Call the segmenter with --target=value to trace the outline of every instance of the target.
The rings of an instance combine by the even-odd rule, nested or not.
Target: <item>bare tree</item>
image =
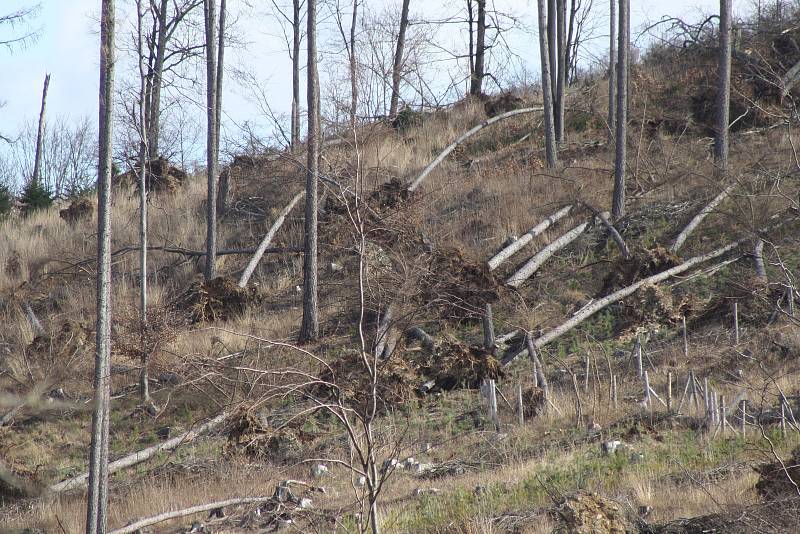
[[[616,47],[616,42],[618,38],[616,24],[616,0],[610,0],[609,4],[610,22],[609,56],[608,79],[608,141],[609,145],[613,142],[616,126],[616,56],[617,52]]]
[[[320,133],[319,120],[319,86],[317,64],[316,25],[316,0],[307,0],[307,120],[308,124],[306,190],[304,245],[304,273],[303,318],[299,337],[300,343],[316,339],[319,334],[318,301],[317,231],[318,177]]]
[[[45,125],[46,101],[50,80],[50,74],[46,74],[44,81],[42,93],[41,106],[38,124],[37,137],[33,172],[31,180],[35,183],[40,183],[40,178],[41,164],[43,149],[43,145],[45,137]]]
[[[550,50],[548,39],[547,14],[545,10],[545,0],[538,0],[539,43],[541,64],[541,80],[543,97],[545,136],[546,158],[548,168],[554,168],[557,163],[557,156],[554,126],[554,115],[550,65]]]
[[[566,88],[567,79],[566,75],[567,67],[566,17],[567,19],[566,4],[566,0],[557,0],[556,30],[557,38],[557,68],[551,65],[556,71],[556,81],[554,103],[555,127],[556,141],[560,146],[564,141],[564,114],[565,108],[564,99]],[[555,46],[551,42],[550,47]]]
[[[113,111],[115,11],[114,0],[103,0],[101,16],[100,76],[99,87],[99,133],[98,184],[98,226],[96,330],[96,343],[94,381],[94,408],[92,422],[86,530],[87,534],[98,534],[106,531],[108,493],[108,451],[110,395],[111,267],[111,242],[110,238],[112,145]]]
[[[474,52],[471,50],[474,60],[470,83],[470,94],[474,96],[480,96],[483,88],[483,81],[485,74],[486,32],[486,0],[476,0],[478,10],[476,22],[476,27],[474,48]]]
[[[217,233],[216,206],[217,184],[216,180],[218,163],[217,114],[217,95],[218,87],[216,81],[217,74],[216,9],[216,0],[204,0],[206,52],[207,130],[207,142],[206,146],[207,158],[207,222],[205,278],[207,282],[216,277],[216,245]]]
[[[20,26],[29,24],[31,20],[37,15],[41,6],[40,2],[27,7],[23,7],[5,14],[0,14],[0,46],[5,46],[8,50],[13,52],[15,47],[24,47],[34,41],[38,35],[38,30],[27,27],[21,34],[16,31]],[[6,35],[4,30],[11,29],[11,35]]]
[[[630,37],[629,0],[619,0],[618,57],[616,74],[617,90],[616,119],[616,148],[612,216],[615,221],[625,216],[625,189],[627,142],[627,106],[628,102],[627,93],[628,63]]]
[[[224,62],[225,41],[226,33],[226,17],[227,13],[226,4],[226,0],[220,0],[218,41],[217,60],[216,91],[215,106],[216,106],[215,115],[216,154],[217,164],[219,160],[219,145],[222,108],[223,84]]]
[[[392,89],[389,116],[392,118],[396,117],[398,110],[400,85],[402,74],[403,58],[406,36],[406,32],[409,21],[409,14],[410,0],[403,0],[398,35],[397,37],[392,70]]]
[[[722,173],[726,174],[728,170],[729,142],[729,125],[731,58],[732,51],[731,40],[732,25],[731,20],[732,0],[720,0],[719,56],[718,73],[717,118],[717,123],[714,152],[715,162]]]
[[[293,149],[297,147],[300,141],[300,110],[299,106],[300,98],[300,59],[301,37],[301,4],[300,0],[292,0],[293,7],[292,28],[292,97],[291,120],[291,146]]]

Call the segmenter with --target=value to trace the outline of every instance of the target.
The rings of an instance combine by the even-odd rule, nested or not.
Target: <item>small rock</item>
[[[224,509],[220,507],[212,510],[211,511],[209,515],[209,518],[225,518],[226,514],[224,513]]]
[[[324,464],[314,464],[311,468],[311,473],[312,477],[316,478],[320,478],[329,472],[329,468]]]
[[[423,473],[432,469],[432,464],[426,463],[417,463],[415,466],[415,471],[418,475],[419,474]]]
[[[308,509],[312,507],[312,500],[309,498],[301,498],[299,504],[298,502],[298,507],[301,509]]]
[[[159,439],[164,440],[168,439],[170,435],[171,431],[171,427],[169,426],[165,426],[156,430],[156,434]]]
[[[609,455],[615,453],[622,444],[622,442],[618,440],[614,440],[610,441],[604,442],[601,445],[601,449],[604,454]]]
[[[413,457],[408,457],[401,462],[400,467],[404,469],[413,469],[418,462],[417,463]]]
[[[630,455],[629,461],[632,463],[639,463],[643,461],[644,459],[644,454],[640,452],[635,452]]]
[[[287,530],[295,523],[292,519],[287,519],[279,518],[276,522],[276,531],[280,531]]]
[[[434,386],[436,382],[434,381],[436,380],[430,380],[421,385],[419,389],[422,393],[426,393],[430,391]]]
[[[649,516],[652,511],[652,507],[647,505],[642,505],[638,507],[638,512],[639,516],[643,518]]]
[[[57,400],[62,401],[67,399],[68,397],[64,392],[63,388],[58,388],[50,391],[48,397],[53,400]]]
[[[335,273],[343,271],[344,269],[342,265],[338,263],[334,262],[330,262],[329,267],[330,272]]]
[[[387,472],[389,469],[396,467],[398,463],[397,459],[392,458],[384,461],[382,469]]]
[[[413,495],[415,496],[430,495],[434,495],[439,493],[441,491],[437,488],[417,488],[413,491]]]

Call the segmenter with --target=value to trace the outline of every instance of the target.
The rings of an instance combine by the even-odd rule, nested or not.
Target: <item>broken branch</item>
[[[532,228],[519,238],[504,248],[488,261],[488,265],[490,272],[498,267],[507,259],[521,249],[535,237],[542,233],[559,220],[567,215],[573,206],[569,205],[550,215],[537,225]]]

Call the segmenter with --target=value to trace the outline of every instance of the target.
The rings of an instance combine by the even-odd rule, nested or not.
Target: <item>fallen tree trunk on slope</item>
[[[546,261],[554,254],[568,245],[582,234],[589,225],[591,221],[586,221],[573,228],[568,232],[552,242],[533,256],[531,257],[529,261],[506,281],[507,285],[517,288],[530,278],[541,266]]]
[[[705,218],[729,195],[738,184],[735,183],[730,185],[718,195],[696,215],[691,220],[676,238],[669,250],[674,253],[679,250],[688,238]]]
[[[141,463],[151,458],[160,452],[174,449],[181,445],[191,442],[199,436],[219,426],[233,416],[233,412],[225,412],[194,429],[188,431],[176,437],[121,458],[108,464],[108,473],[110,474],[122,469]],[[84,486],[88,482],[89,473],[84,473],[52,485],[48,488],[51,493],[57,493]]]
[[[488,266],[490,271],[494,270],[510,257],[531,241],[569,213],[573,206],[569,205],[550,215],[537,225],[532,228],[519,238],[504,248],[488,261]]]
[[[170,520],[179,518],[199,513],[221,509],[225,507],[237,505],[259,503],[269,501],[272,497],[246,497],[242,498],[235,498],[191,507],[179,510],[167,512],[150,517],[142,519],[115,530],[110,531],[109,534],[130,534],[135,532],[144,527]]]
[[[564,323],[536,339],[533,343],[535,349],[539,349],[563,335],[593,315],[611,304],[619,301],[629,296],[645,285],[655,285],[671,277],[682,273],[699,264],[723,255],[737,248],[748,240],[742,239],[714,250],[706,254],[692,258],[681,264],[639,281],[631,285],[614,292],[600,299],[585,307]],[[526,348],[516,354],[510,355],[503,360],[502,364],[507,365],[520,356],[528,353],[528,349]]]
[[[477,132],[490,125],[510,117],[522,114],[543,111],[540,106],[535,108],[526,108],[514,110],[496,116],[486,120],[475,126],[457,138],[453,143],[448,146],[432,161],[426,166],[420,174],[409,186],[406,190],[410,193],[414,192],[424,180],[455,148]]]
[[[289,213],[304,195],[306,191],[301,191],[294,196],[286,207],[282,210],[273,224],[257,248],[254,254],[243,273],[238,284],[239,288],[245,288],[260,260],[284,222]]]

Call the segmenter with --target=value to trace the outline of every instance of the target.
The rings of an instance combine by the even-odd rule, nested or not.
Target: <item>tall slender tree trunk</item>
[[[110,239],[112,146],[114,69],[114,46],[115,12],[114,0],[103,0],[101,11],[101,29],[99,103],[98,209],[96,308],[96,339],[92,433],[90,452],[89,483],[86,529],[87,534],[100,534],[106,531],[108,492],[108,450],[110,393],[111,265]]]
[[[357,70],[356,41],[357,19],[358,7],[358,0],[353,0],[352,9],[352,15],[350,31],[349,63],[351,90],[350,123],[350,130],[355,132],[357,114],[358,98],[358,93],[357,78],[358,74]]]
[[[148,154],[149,159],[156,159],[159,154],[160,114],[160,100],[163,83],[163,71],[166,52],[167,34],[168,0],[161,0],[160,4],[156,13],[157,25],[157,33],[156,56],[153,66],[152,77],[152,91],[149,108],[148,139],[149,139]]]
[[[226,0],[220,0],[219,19],[219,30],[218,39],[216,85],[215,112],[215,126],[216,158],[217,166],[219,163],[219,150],[221,125],[223,92],[224,60],[225,43],[226,5]]]
[[[557,163],[557,155],[554,126],[553,109],[553,98],[552,91],[549,52],[547,25],[547,17],[545,5],[545,0],[537,0],[538,10],[539,36],[539,42],[541,65],[541,73],[544,115],[546,159],[548,168],[554,168]]]
[[[720,24],[718,78],[717,111],[717,120],[714,157],[718,168],[723,177],[728,171],[729,149],[729,121],[730,91],[731,55],[732,51],[731,42],[731,35],[732,29],[731,16],[732,4],[731,0],[720,0]]]
[[[577,54],[577,43],[573,42],[579,37],[574,34],[576,30],[575,26],[577,14],[577,0],[571,0],[570,5],[568,21],[568,30],[566,44],[566,58],[565,62],[566,68],[565,79],[567,88],[573,83],[573,63],[575,59],[573,54]]]
[[[486,0],[477,0],[478,9],[477,18],[477,24],[475,37],[474,62],[474,71],[471,78],[470,90],[470,94],[474,96],[480,96],[482,92],[482,84],[485,73],[485,52],[486,48],[485,44],[486,24]]]
[[[616,0],[610,0],[609,4],[610,8],[610,29],[609,52],[608,89],[608,142],[610,146],[614,140],[616,125],[616,62],[617,50],[616,45],[618,37],[616,23],[617,23],[616,4]]]
[[[629,0],[619,0],[619,30],[618,41],[616,127],[616,150],[612,216],[615,221],[625,216],[625,193],[626,171],[627,141],[628,68],[629,36],[630,29],[629,14]]]
[[[208,281],[216,277],[216,248],[217,230],[216,226],[217,164],[217,121],[216,117],[217,109],[217,86],[216,82],[217,70],[216,31],[216,5],[215,0],[204,0],[207,80],[207,172],[207,224],[205,280]]]
[[[554,106],[556,142],[560,146],[564,141],[564,114],[565,110],[564,99],[566,87],[566,81],[567,59],[566,50],[567,46],[566,39],[566,0],[557,0],[557,59],[558,63],[556,79],[555,98]]]
[[[140,133],[139,160],[139,195],[140,223],[139,227],[140,247],[140,308],[139,312],[140,332],[140,358],[141,368],[139,378],[139,389],[142,402],[150,402],[149,387],[149,376],[148,372],[149,356],[147,345],[147,285],[147,255],[147,196],[148,150],[147,97],[147,70],[144,53],[144,19],[146,11],[142,5],[145,0],[136,0],[138,38],[137,42],[140,83],[138,128]]]
[[[472,0],[467,0],[466,5],[467,5],[468,25],[468,45],[470,85],[475,73],[475,47],[474,43],[475,39],[474,32],[475,19],[474,14]]]
[[[396,45],[393,64],[392,75],[392,91],[391,95],[389,117],[395,118],[398,111],[400,87],[402,72],[403,58],[407,28],[409,23],[409,14],[410,0],[403,0],[401,14],[399,29]]]
[[[291,117],[291,148],[296,149],[300,142],[300,111],[299,107],[300,95],[300,59],[301,35],[300,0],[293,0],[293,32],[292,55],[292,94]]]
[[[307,110],[308,118],[306,206],[305,207],[303,316],[299,340],[305,342],[316,339],[319,335],[318,300],[317,237],[317,214],[319,147],[319,89],[317,65],[316,22],[316,0],[307,0]]]
[[[44,81],[42,93],[40,114],[38,124],[37,138],[35,152],[34,167],[33,174],[31,179],[33,183],[40,183],[41,163],[43,155],[43,149],[45,132],[46,101],[50,80],[50,74],[46,74]]]
[[[558,7],[557,0],[547,0],[547,28],[548,48],[550,71],[550,84],[553,101],[555,106],[555,102],[557,83],[558,59],[558,47],[557,17]]]

